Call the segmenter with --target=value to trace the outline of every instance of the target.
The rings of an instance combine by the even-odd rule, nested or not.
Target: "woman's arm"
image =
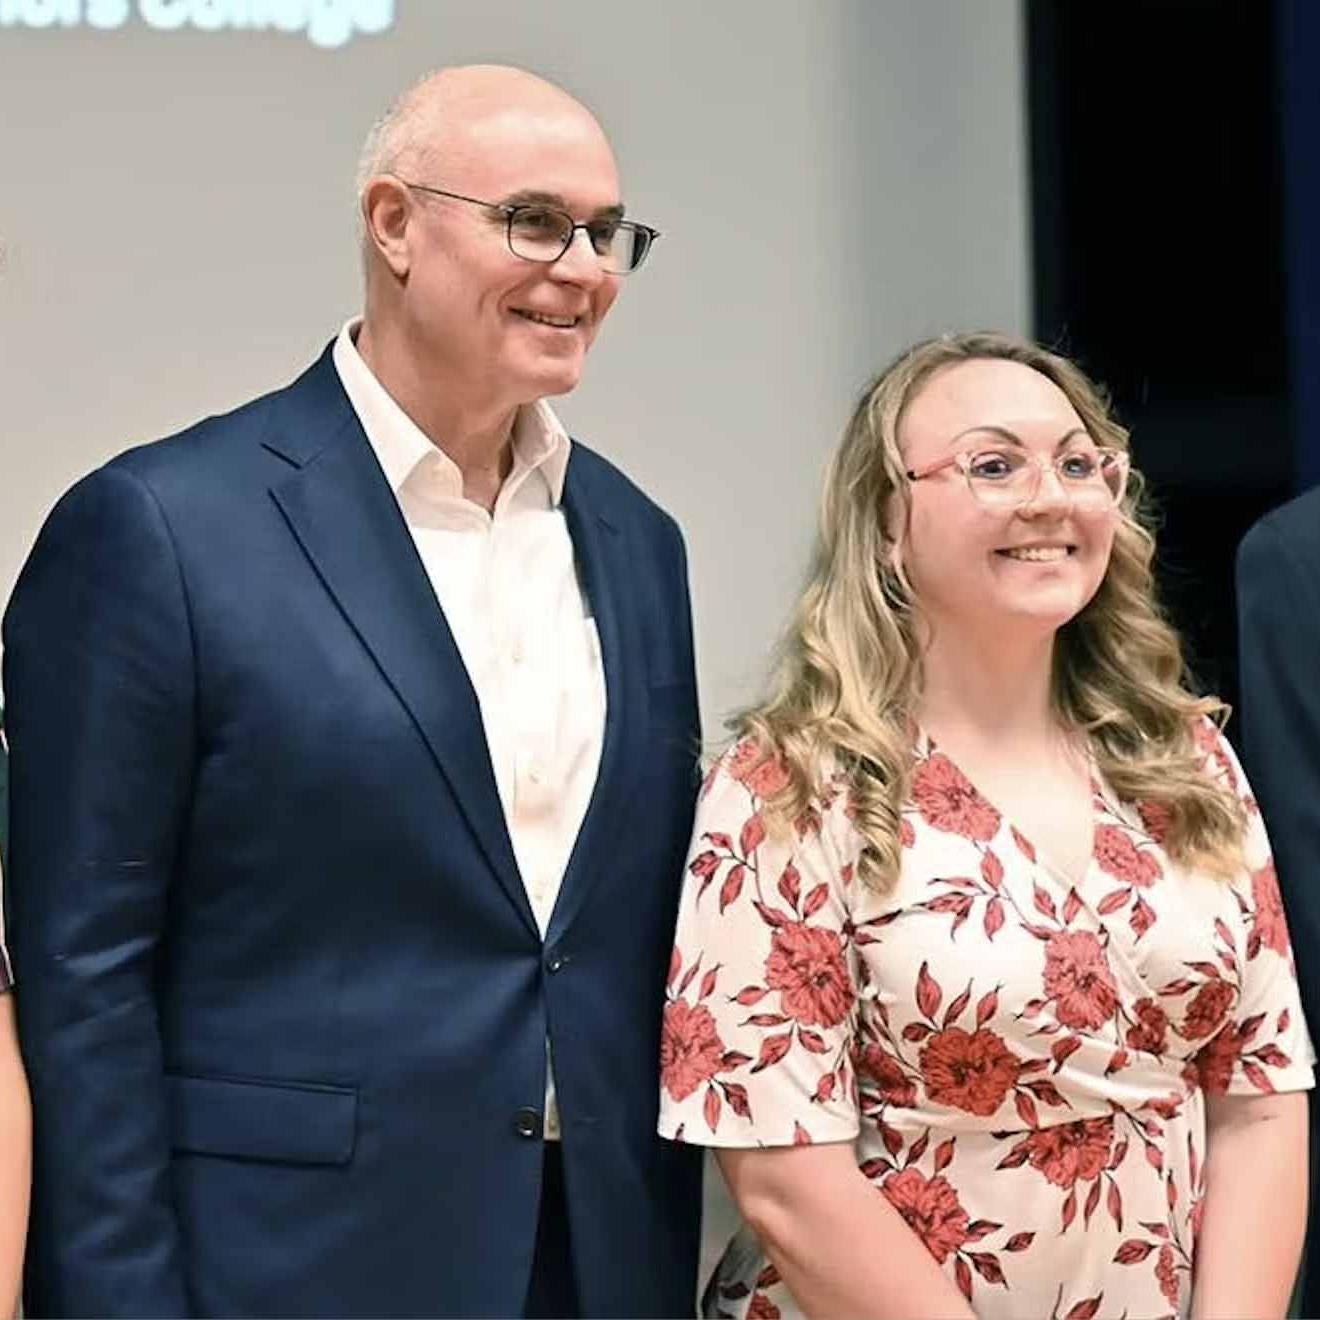
[[[760,1149],[718,1150],[720,1168],[745,1219],[758,1236],[791,1293],[808,1317],[922,1320],[971,1320],[972,1308],[885,1196],[859,1171],[851,1142]]]
[[[1193,1320],[1279,1318],[1285,1315],[1294,1282],[1306,1224],[1308,1165],[1307,1094],[1299,1092],[1255,1096],[1207,1095],[1206,1192],[1203,1223],[1196,1250],[1196,1268],[1192,1312]]]
[[[15,1315],[20,1292],[21,1270],[27,1225],[31,1167],[31,1114],[27,1084],[18,1045],[12,994],[0,994],[0,1317]]]

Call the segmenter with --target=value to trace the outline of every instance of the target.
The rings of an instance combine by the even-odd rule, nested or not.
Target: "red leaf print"
[[[772,908],[758,900],[753,900],[755,908],[767,924],[777,928],[790,924],[791,918],[778,909]]]
[[[703,1111],[706,1123],[711,1132],[716,1131],[721,1113],[721,1103],[719,1095],[714,1085],[710,1085],[707,1090],[703,1106]]]
[[[912,1143],[904,1160],[904,1168],[908,1167],[920,1160],[928,1147],[930,1134],[928,1129],[922,1136]]]
[[[1081,1047],[1082,1041],[1078,1036],[1068,1036],[1056,1041],[1051,1047],[1050,1053],[1054,1061],[1054,1070],[1057,1072],[1074,1052]]]
[[[762,1270],[755,1283],[755,1289],[767,1289],[779,1283],[782,1278],[774,1264],[769,1264]]]
[[[1096,1296],[1078,1303],[1065,1315],[1064,1320],[1093,1320],[1099,1311],[1103,1296],[1103,1292]]]
[[[740,833],[740,847],[743,855],[748,858],[764,840],[766,831],[759,811],[746,821]]]
[[[1018,848],[1029,861],[1034,862],[1037,860],[1035,848],[1015,827],[1010,827],[1012,837]]]
[[[1107,1209],[1116,1226],[1117,1230],[1121,1232],[1123,1225],[1121,1193],[1117,1182],[1111,1180],[1107,1198]]]
[[[1118,1264],[1129,1265],[1141,1262],[1156,1248],[1156,1243],[1134,1239],[1129,1239],[1122,1243],[1113,1257],[1113,1262]]]
[[[1167,1202],[1169,1210],[1173,1210],[1177,1204],[1178,1194],[1177,1186],[1172,1173],[1168,1175],[1166,1186]]]
[[[692,875],[708,880],[721,863],[718,856],[713,850],[706,850],[701,853],[690,862],[688,869]]]
[[[730,904],[736,901],[741,892],[746,873],[746,867],[740,863],[730,869],[721,887],[719,898],[719,909],[722,914]]]
[[[765,987],[750,985],[741,989],[732,1001],[744,1006],[754,1006],[769,993]]]
[[[1012,1149],[996,1166],[996,1170],[1016,1168],[1021,1166],[1027,1162],[1030,1152],[1028,1145],[1025,1141]]]
[[[1040,1101],[1051,1106],[1065,1106],[1067,1102],[1051,1081],[1039,1080],[1026,1083],[1025,1087]]]
[[[993,939],[994,935],[1003,927],[1005,921],[1001,899],[993,898],[987,905],[984,920],[984,929],[988,939]]]
[[[919,1009],[927,1019],[933,1021],[942,1000],[942,991],[937,981],[930,975],[927,962],[923,961],[918,976],[916,991],[916,998]]]
[[[1219,937],[1230,950],[1237,948],[1232,934],[1222,919],[1216,917],[1214,925],[1216,932]]]
[[[790,1048],[792,1036],[790,1031],[776,1036],[768,1036],[762,1042],[760,1053],[756,1063],[752,1066],[751,1073],[757,1073],[781,1060]]]
[[[966,1298],[970,1301],[972,1294],[972,1285],[971,1270],[964,1258],[960,1254],[955,1261],[955,1276],[958,1286]]]
[[[1139,940],[1150,928],[1156,920],[1154,911],[1144,899],[1139,897],[1133,909],[1128,922]]]
[[[779,1014],[757,1014],[749,1016],[742,1025],[752,1025],[763,1028],[782,1025],[789,1021],[789,1017]]]
[[[909,1042],[919,1042],[925,1039],[933,1033],[934,1029],[926,1024],[918,1022],[913,1022],[905,1026],[901,1034],[903,1039]]]
[[[1035,907],[1041,914],[1057,921],[1057,913],[1053,898],[1038,884],[1033,887],[1033,903]]]
[[[969,982],[968,987],[953,1000],[946,1010],[942,1025],[947,1028],[957,1019],[966,1008],[970,1000],[970,993],[971,983]]]
[[[1289,1056],[1272,1043],[1255,1051],[1256,1057],[1263,1063],[1269,1066],[1279,1068],[1288,1067],[1290,1063]]]
[[[1276,1030],[1281,1034],[1286,1031],[1290,1023],[1290,1009],[1284,1008],[1280,1013],[1278,1018]]]
[[[934,1169],[937,1174],[941,1172],[952,1162],[955,1146],[955,1139],[951,1138],[937,1146],[934,1158]]]
[[[893,1171],[893,1165],[887,1160],[880,1158],[872,1158],[865,1161],[859,1166],[860,1170],[865,1177],[872,1181],[886,1173]]]
[[[799,1122],[795,1121],[793,1144],[800,1145],[813,1144],[813,1140],[808,1132]]]
[[[697,1002],[704,1000],[712,993],[715,988],[717,975],[720,965],[718,964],[706,973],[702,980]]]
[[[1132,892],[1130,888],[1124,887],[1111,892],[1101,899],[1097,907],[1097,912],[1102,915],[1109,915],[1121,908],[1128,902]]]
[[[966,1233],[965,1242],[970,1243],[975,1243],[1003,1227],[1001,1223],[984,1219],[978,1219],[969,1224]]]
[[[677,996],[681,998],[686,992],[697,973],[701,960],[702,955],[698,955],[697,959],[683,976],[679,984],[677,992]]]
[[[827,1053],[828,1046],[825,1040],[819,1033],[804,1029],[799,1029],[798,1036],[800,1042],[808,1051],[818,1054]]]
[[[1129,1062],[1129,1056],[1126,1049],[1120,1048],[1113,1053],[1106,1067],[1105,1072],[1106,1077],[1126,1067]]]
[[[882,1122],[878,1125],[884,1146],[891,1156],[896,1156],[902,1146],[902,1136],[897,1130]]]
[[[982,856],[981,865],[981,873],[984,880],[990,887],[996,890],[1000,888],[1004,873],[1004,867],[993,850],[987,849]]]
[[[836,1078],[835,1073],[831,1072],[821,1077],[811,1099],[813,1103],[825,1103],[832,1099],[835,1090]]]
[[[1015,1106],[1019,1115],[1028,1126],[1034,1128],[1039,1127],[1039,1121],[1037,1109],[1031,1097],[1020,1091],[1014,1093]]]
[[[728,1051],[722,1056],[720,1066],[722,1071],[731,1070],[751,1061],[750,1056],[738,1051]]]
[[[1081,910],[1082,904],[1075,887],[1071,887],[1063,909],[1063,924],[1070,924]]]
[[[1248,1080],[1259,1090],[1266,1093],[1274,1093],[1275,1089],[1272,1083],[1261,1067],[1255,1063],[1244,1059],[1242,1063],[1243,1071]]]
[[[1070,1191],[1063,1205],[1061,1213],[1061,1231],[1066,1231],[1074,1220],[1077,1212],[1076,1194],[1075,1189]]]
[[[778,889],[780,893],[796,912],[800,898],[800,880],[798,871],[790,861],[785,867],[778,884]]]
[[[742,1118],[751,1120],[751,1113],[746,1088],[739,1084],[733,1083],[721,1083],[725,1099],[732,1110]]]
[[[978,1029],[984,1026],[996,1013],[998,1006],[997,989],[985,994],[978,1002],[976,1013],[976,1025]]]
[[[1084,1217],[1084,1225],[1089,1226],[1090,1221],[1099,1203],[1101,1192],[1101,1184],[1098,1177],[1092,1184],[1086,1200],[1083,1213]]]
[[[1117,1169],[1126,1155],[1129,1145],[1128,1139],[1124,1138],[1118,1142],[1114,1149],[1109,1162],[1108,1167],[1111,1171]]]
[[[802,910],[804,919],[812,916],[824,906],[828,899],[829,893],[827,884],[823,882],[813,888],[808,894]]]
[[[1145,1155],[1148,1163],[1158,1172],[1163,1172],[1163,1164],[1162,1153],[1158,1147],[1149,1143],[1145,1143]]]
[[[731,838],[728,834],[721,832],[705,832],[702,837],[711,844],[714,848],[727,851],[732,849],[732,842]]]
[[[667,986],[672,987],[674,981],[681,969],[682,963],[679,949],[675,947],[672,952],[666,984]]]
[[[986,1252],[969,1252],[969,1256],[973,1265],[977,1271],[988,1283],[1006,1285],[1006,1280],[994,1254]]]
[[[1262,1013],[1250,1016],[1242,1022],[1238,1029],[1239,1042],[1245,1045],[1255,1036],[1266,1015]]]
[[[1170,1231],[1166,1224],[1155,1222],[1140,1221],[1142,1228],[1151,1233],[1162,1240],[1168,1240],[1170,1236]],[[1154,1244],[1151,1244],[1153,1250]]]
[[[1028,1248],[1034,1239],[1035,1231],[1027,1231],[1014,1234],[1005,1245],[1005,1250],[1009,1252],[1019,1252]]]

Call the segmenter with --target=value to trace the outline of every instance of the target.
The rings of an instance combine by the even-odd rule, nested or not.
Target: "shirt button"
[[[528,767],[528,778],[532,784],[539,785],[543,779],[543,770],[540,762],[533,760]]]
[[[515,1115],[515,1130],[520,1137],[530,1139],[540,1135],[543,1130],[543,1118],[541,1112],[531,1107],[519,1108]]]

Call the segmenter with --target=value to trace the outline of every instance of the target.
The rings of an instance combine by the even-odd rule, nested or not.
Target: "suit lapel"
[[[297,470],[271,489],[299,545],[418,727],[501,885],[532,932],[538,933],[509,840],[475,690],[395,500],[327,355],[293,389],[304,389],[312,407],[290,427],[270,432],[265,446],[298,465]]]
[[[609,855],[611,838],[629,801],[644,754],[648,722],[646,660],[626,530],[614,525],[583,464],[570,457],[562,502],[584,591],[590,603],[600,639],[607,708],[601,755],[595,786],[566,871],[547,934],[548,942],[560,938],[570,925]]]

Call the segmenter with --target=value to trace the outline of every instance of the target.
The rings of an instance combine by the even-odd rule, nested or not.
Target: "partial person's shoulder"
[[[669,539],[681,539],[681,532],[675,519],[616,465],[574,436],[569,464],[569,480],[578,484],[597,509],[608,518],[611,514],[642,529]]]
[[[1294,498],[1263,516],[1248,530],[1241,543],[1239,554],[1242,561],[1248,562],[1271,557],[1271,551],[1284,553],[1295,562],[1320,570],[1320,487],[1316,487]]]

